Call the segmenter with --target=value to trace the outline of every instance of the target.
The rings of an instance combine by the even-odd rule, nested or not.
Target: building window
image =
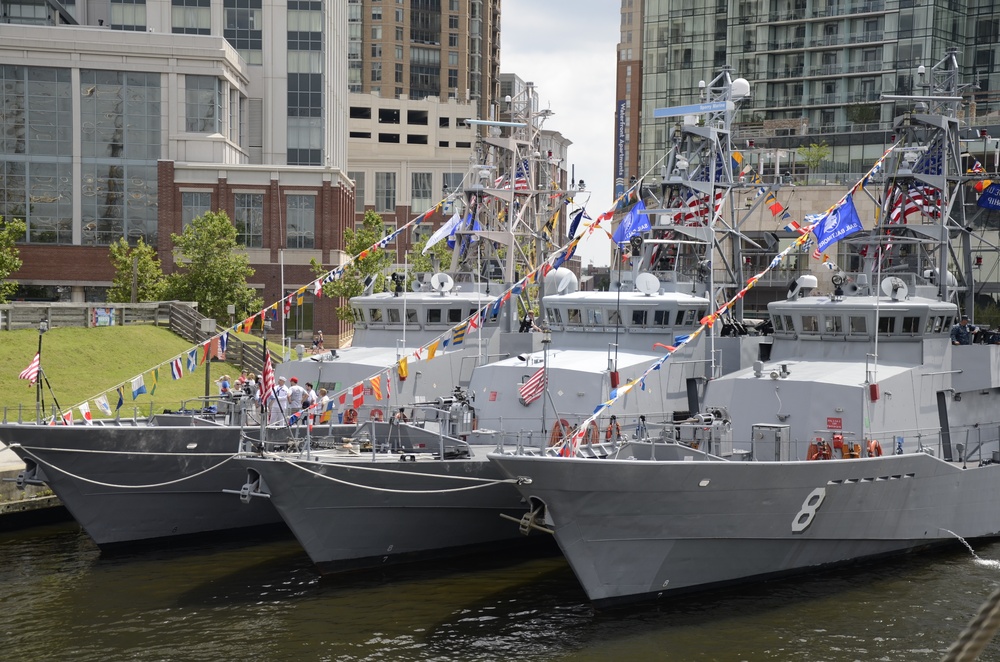
[[[156,169],[161,147],[161,77],[159,73],[125,72],[80,69],[81,168],[82,220],[85,241],[105,246],[124,236],[133,245],[141,236],[146,243],[155,244],[157,233],[157,180]]]
[[[411,175],[411,210],[415,212],[423,212],[431,206],[432,202],[432,173],[426,172],[413,172]]]
[[[211,192],[182,192],[182,230],[194,219],[203,215],[211,210]]]
[[[263,248],[263,228],[264,194],[260,193],[235,193],[234,198],[234,221],[237,231],[237,242],[249,248]]]
[[[112,29],[128,31],[138,31],[145,32],[147,28],[146,23],[146,0],[111,0],[110,11],[110,24]]]
[[[259,65],[263,63],[262,48],[262,0],[224,0],[224,36],[231,46],[236,49],[248,64]]]
[[[217,78],[210,76],[198,76],[186,75],[185,80],[186,116],[186,131],[201,133],[215,133],[220,132],[221,89],[220,82]]]
[[[211,35],[211,19],[210,0],[172,0],[172,32],[178,34],[190,34]]]
[[[350,171],[347,173],[349,178],[355,182],[355,213],[363,213],[365,210],[365,204],[364,200],[365,196],[365,173],[362,171]]]
[[[395,212],[396,202],[396,173],[392,172],[376,172],[375,209],[378,212]]]
[[[287,240],[287,248],[308,249],[314,248],[315,222],[315,196],[309,195],[287,195],[286,200]]]

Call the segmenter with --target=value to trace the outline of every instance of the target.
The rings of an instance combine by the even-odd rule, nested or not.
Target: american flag
[[[273,367],[271,359],[270,352],[265,350],[264,363],[262,374],[262,379],[261,388],[262,390],[261,403],[265,407],[270,397],[272,397],[275,386],[275,379]]]
[[[515,166],[514,183],[514,190],[527,190],[529,187],[527,177],[529,169],[529,162],[525,160]],[[496,178],[494,184],[494,188],[510,189],[509,178],[509,173]]]
[[[709,214],[709,194],[701,194],[694,191],[681,206],[680,210],[674,216],[674,221],[677,225],[682,222],[690,224],[697,222],[704,222]],[[713,213],[718,211],[724,196],[724,192],[720,190],[715,192],[715,206]]]
[[[40,366],[40,354],[36,353],[29,366],[19,373],[19,379],[25,379],[29,380],[29,384],[34,384],[38,377]]]
[[[546,381],[545,368],[541,368],[518,388],[521,404],[526,406],[540,397],[544,392],[546,385]]]

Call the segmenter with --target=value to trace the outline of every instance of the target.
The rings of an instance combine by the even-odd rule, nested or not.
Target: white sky
[[[555,114],[545,122],[545,128],[559,131],[573,143],[569,149],[569,166],[575,166],[575,179],[583,179],[592,195],[586,207],[589,216],[594,219],[609,208],[613,200],[613,160],[616,47],[619,38],[620,2],[613,0],[503,0],[501,7],[501,72],[517,74],[522,80],[534,82],[541,108],[550,108]],[[578,252],[585,267],[591,260],[597,265],[608,265],[610,243],[604,233],[594,233],[580,244]]]

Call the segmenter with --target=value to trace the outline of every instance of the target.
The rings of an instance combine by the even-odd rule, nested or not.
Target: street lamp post
[[[36,375],[36,422],[41,423],[42,414],[44,411],[44,397],[41,383],[42,379],[41,357],[42,347],[42,339],[43,335],[48,329],[48,322],[44,319],[39,321],[38,330],[39,335],[38,340],[38,358],[39,362],[38,375]]]

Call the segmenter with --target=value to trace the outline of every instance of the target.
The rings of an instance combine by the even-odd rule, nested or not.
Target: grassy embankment
[[[146,382],[147,392],[152,390],[151,368],[193,347],[188,341],[163,328],[141,325],[123,327],[79,328],[74,327],[54,328],[43,335],[42,366],[62,410],[88,399],[94,418],[104,417],[93,402],[94,398],[104,392],[113,410],[117,402],[117,395],[106,392],[142,373]],[[17,407],[22,405],[25,419],[35,418],[36,388],[17,375],[29,364],[37,351],[38,335],[36,330],[0,331],[0,410],[6,407],[8,420],[17,420]],[[205,365],[199,365],[194,373],[188,374],[184,361],[185,376],[178,380],[172,380],[169,364],[160,366],[158,384],[154,395],[143,394],[133,401],[130,383],[125,386],[125,401],[120,413],[122,417],[131,417],[137,408],[141,414],[179,408],[181,401],[205,395]],[[216,395],[219,386],[213,382],[225,373],[234,378],[239,376],[239,368],[220,361],[212,361],[210,393]],[[44,398],[48,411],[52,406],[52,396],[43,380]],[[74,420],[80,420],[79,410],[73,410]]]

